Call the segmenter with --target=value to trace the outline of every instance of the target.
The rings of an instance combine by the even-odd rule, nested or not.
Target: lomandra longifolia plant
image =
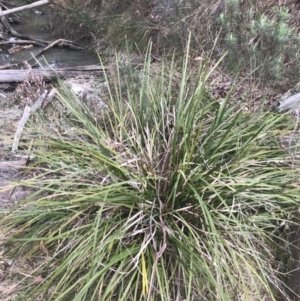
[[[42,275],[42,280],[34,285],[24,285],[23,292],[31,301],[38,297],[48,300],[125,300],[210,300],[261,300],[267,295],[272,300],[285,295],[278,268],[278,255],[285,244],[277,229],[277,221],[282,222],[299,201],[299,193],[295,184],[300,175],[289,167],[289,157],[277,142],[282,129],[287,127],[283,116],[265,112],[249,113],[231,103],[230,94],[220,103],[210,96],[206,86],[206,81],[215,67],[208,64],[209,60],[204,60],[196,75],[190,77],[188,48],[182,66],[174,61],[162,63],[159,71],[152,69],[150,47],[141,70],[131,69],[125,76],[118,67],[117,77],[108,80],[106,107],[96,115],[65,88],[61,88],[59,98],[67,113],[62,117],[70,130],[64,135],[50,128],[35,125],[35,130],[42,130],[32,147],[36,160],[28,169],[33,171],[30,178],[21,182],[23,186],[35,187],[35,193],[19,204],[9,213],[2,217],[0,222],[11,255],[34,259],[45,253],[31,277]]]

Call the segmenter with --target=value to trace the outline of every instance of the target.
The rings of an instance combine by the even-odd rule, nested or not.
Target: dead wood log
[[[40,0],[28,5],[20,6],[22,7],[17,7],[12,9],[6,10],[0,13],[0,16],[3,16],[20,11],[32,8],[46,4],[51,3],[51,0]]]
[[[5,10],[9,10],[8,6],[17,6],[11,3],[9,3],[5,1],[0,1],[0,5],[2,9],[3,7]],[[13,17],[9,17],[9,20],[13,22],[14,23],[20,23],[20,19],[18,15],[14,13],[13,12]],[[1,8],[1,12],[3,11]]]
[[[87,66],[68,67],[56,69],[50,70],[52,69],[43,69],[9,70],[0,70],[0,82],[5,83],[17,82],[21,82],[31,76],[34,77],[42,77],[45,81],[49,81],[54,80],[58,77],[63,77],[72,74],[87,71],[103,71],[104,67],[97,65],[91,65]]]

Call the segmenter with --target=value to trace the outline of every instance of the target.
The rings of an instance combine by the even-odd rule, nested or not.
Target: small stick
[[[56,93],[56,89],[55,88],[51,88],[53,89],[49,92],[42,105],[42,108],[45,108],[53,99]]]
[[[34,112],[38,110],[42,106],[43,102],[45,99],[48,93],[48,92],[46,89],[34,104],[33,104],[31,108],[31,112]]]

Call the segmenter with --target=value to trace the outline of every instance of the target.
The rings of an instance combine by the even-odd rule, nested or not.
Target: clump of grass
[[[140,89],[132,88],[135,83],[131,76],[126,77],[127,88],[126,93],[120,88],[124,79],[119,76],[109,88],[108,109],[101,111],[102,122],[92,116],[84,105],[69,93],[61,92],[60,99],[68,112],[67,121],[71,130],[68,135],[60,135],[49,131],[42,134],[34,146],[36,159],[34,176],[21,184],[38,189],[36,193],[24,201],[0,220],[1,229],[11,247],[10,255],[21,254],[27,258],[33,258],[42,252],[47,256],[33,276],[42,275],[44,280],[38,284],[26,286],[26,295],[32,300],[38,296],[48,300],[249,300],[254,296],[261,301],[266,293],[272,300],[278,300],[278,295],[285,296],[279,272],[275,265],[280,259],[277,255],[285,243],[278,230],[277,222],[285,221],[285,216],[299,203],[299,194],[294,182],[300,177],[289,166],[289,157],[277,143],[284,120],[282,116],[269,113],[250,114],[229,105],[230,92],[221,104],[208,97],[205,83],[213,68],[207,66],[204,60],[196,78],[190,78],[187,68],[189,59],[188,54],[184,60],[180,80],[178,74],[179,67],[175,63],[163,65],[159,73],[151,72],[151,58],[149,50],[140,78]]]

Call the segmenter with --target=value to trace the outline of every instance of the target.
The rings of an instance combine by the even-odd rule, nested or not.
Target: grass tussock
[[[187,67],[189,62],[187,55],[181,68],[174,63],[165,63],[157,74],[152,72],[150,50],[139,77],[138,90],[135,76],[128,75],[125,80],[127,89],[121,89],[124,80],[119,73],[115,82],[108,87],[107,108],[96,119],[78,99],[61,89],[60,100],[67,112],[65,121],[72,130],[66,136],[44,128],[33,147],[37,161],[31,168],[35,173],[30,179],[23,181],[22,185],[35,188],[36,192],[0,220],[2,232],[7,238],[11,255],[21,254],[30,260],[43,252],[45,260],[35,271],[35,276],[42,275],[43,281],[35,285],[26,285],[26,294],[31,301],[38,297],[47,300],[188,300],[262,300],[266,296],[271,300],[277,300],[280,295],[287,299],[283,289],[281,271],[277,265],[282,259],[281,253],[286,244],[278,226],[299,201],[298,189],[294,183],[299,176],[289,166],[289,157],[278,144],[278,137],[286,125],[286,117],[270,113],[248,113],[230,104],[230,94],[220,103],[207,96],[205,83],[214,67],[208,67],[204,59],[196,78],[190,78]]]

